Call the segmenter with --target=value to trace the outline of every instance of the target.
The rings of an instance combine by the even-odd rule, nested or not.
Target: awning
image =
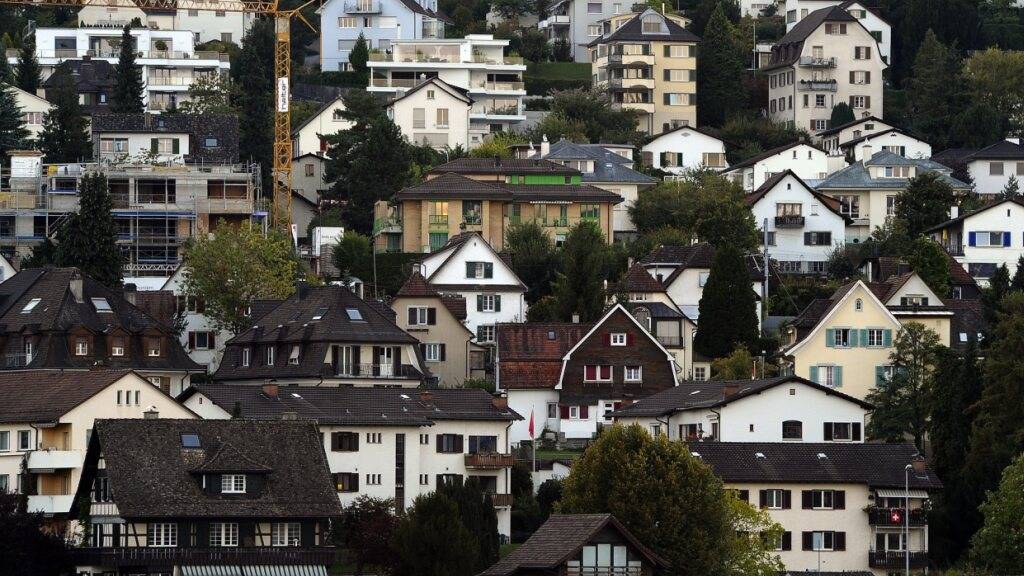
[[[184,565],[180,567],[182,576],[244,576],[240,566],[202,566]]]
[[[327,576],[327,569],[322,565],[256,565],[254,566],[242,566],[242,572],[244,576]]]
[[[908,492],[901,489],[876,489],[876,496],[883,498],[903,498],[907,497]],[[928,493],[925,491],[917,489],[911,489],[909,492],[909,497],[917,499],[925,499],[929,498]]]

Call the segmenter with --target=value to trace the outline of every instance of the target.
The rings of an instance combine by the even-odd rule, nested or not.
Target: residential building
[[[31,139],[37,139],[43,127],[43,123],[52,106],[48,101],[41,97],[27,92],[13,85],[7,85],[6,89],[13,94],[16,103],[22,114],[22,119],[24,123],[24,128],[28,130]]]
[[[233,337],[227,342],[220,365],[213,376],[216,381],[234,384],[262,384],[267,380],[306,386],[380,386],[415,387],[433,379],[419,354],[418,341],[396,325],[390,309],[361,299],[345,287],[336,285],[314,286],[300,283],[295,293],[256,320],[253,327]]]
[[[392,299],[390,305],[396,316],[396,324],[419,341],[420,354],[430,371],[437,376],[440,386],[444,388],[457,388],[473,376],[475,367],[477,374],[483,376],[484,358],[484,349],[473,342],[477,334],[466,325],[468,317],[467,299],[461,295],[441,293],[429,283],[417,269],[409,278]]]
[[[711,467],[715,474],[742,499],[765,511],[785,531],[773,546],[788,573],[811,572],[816,574],[831,573],[869,574],[883,576],[904,569],[908,555],[912,570],[925,570],[929,567],[928,550],[928,510],[933,493],[941,489],[942,484],[911,444],[782,442],[762,443],[708,442],[689,445],[693,454]]]
[[[1016,272],[1019,259],[1024,253],[1024,201],[1016,198],[996,201],[976,210],[959,215],[926,231],[931,238],[942,245],[957,261],[966,267],[971,276],[984,286],[988,285],[988,280],[999,266],[1006,265],[1012,278]]]
[[[620,195],[583,182],[579,169],[542,159],[466,158],[447,162],[432,169],[422,183],[399,190],[390,202],[378,202],[375,216],[379,229],[378,246],[388,251],[425,252],[438,250],[452,237],[463,232],[476,232],[496,250],[503,250],[506,232],[510,226],[523,221],[537,221],[557,244],[561,243],[572,226],[581,221],[591,221],[597,224],[608,243],[613,240],[613,208],[623,200]]]
[[[870,5],[858,0],[786,0],[784,4],[787,32],[791,30],[801,20],[817,10],[835,6],[845,10],[860,22],[877,42],[882,61],[887,64],[891,64],[891,24],[881,16],[881,12],[876,5]]]
[[[891,152],[900,156],[918,159],[931,159],[932,151],[931,145],[894,128],[867,135],[848,141],[839,144],[839,149],[849,162],[858,162],[871,157],[875,151],[881,150]]]
[[[0,285],[3,304],[0,308],[0,323],[3,327],[3,371],[14,371],[45,369],[87,369],[100,365],[113,369],[133,370],[166,392],[173,395],[188,387],[191,375],[204,370],[192,361],[175,339],[169,327],[158,322],[123,296],[134,298],[134,292],[117,292],[82,274],[75,268],[25,269]]]
[[[332,184],[326,181],[326,169],[327,159],[323,156],[313,152],[292,158],[292,222],[295,226],[295,231],[301,243],[311,240],[309,234],[310,223],[321,212],[321,201],[323,194],[332,188]]]
[[[163,9],[141,8],[135,0],[108,0],[101,4],[85,5],[78,11],[77,16],[78,25],[85,27],[123,27],[130,24],[136,17],[146,28],[157,29],[173,29],[174,10]]]
[[[867,282],[883,282],[894,276],[899,276],[913,271],[909,263],[896,257],[889,257],[879,256],[866,258],[859,264],[858,269]],[[981,296],[981,290],[975,278],[970,275],[962,265],[951,256],[947,256],[948,267],[951,289],[951,297],[944,300],[948,303],[954,300],[979,300]]]
[[[326,531],[343,514],[328,469],[318,428],[311,422],[282,420],[171,420],[150,412],[148,419],[97,420],[92,431],[82,476],[75,498],[76,519],[90,524],[87,540],[71,551],[77,573],[94,575],[125,571],[184,574],[205,571],[211,565],[228,574],[257,570],[281,573],[324,574],[337,556]]]
[[[825,130],[817,132],[814,136],[815,141],[829,154],[838,154],[841,148],[840,144],[852,141],[870,135],[896,128],[892,125],[887,123],[879,117],[868,116],[858,118],[838,126],[831,126]]]
[[[633,4],[619,2],[559,0],[548,9],[548,16],[538,22],[537,27],[546,34],[550,42],[566,41],[571,49],[572,59],[576,62],[587,63],[592,62],[588,44],[605,33],[604,26],[606,21],[616,18],[622,18],[621,23],[633,14]],[[678,23],[684,28],[688,26],[690,21],[680,15],[673,15]]]
[[[363,35],[369,49],[383,53],[391,50],[394,43],[401,40],[424,40],[445,38],[445,27],[451,20],[439,10],[436,0],[327,0],[317,10],[320,16],[320,69],[324,71],[350,71],[349,56],[359,35]]]
[[[252,23],[253,15],[239,11],[222,11],[204,10],[139,8],[135,0],[106,1],[102,4],[86,4],[78,12],[77,17],[78,25],[85,27],[124,27],[137,17],[148,28],[156,30],[187,30],[193,33],[196,45],[212,41],[228,42],[240,45],[245,32]]]
[[[951,149],[937,153],[932,159],[953,169],[964,167],[970,175],[976,192],[983,195],[997,195],[1004,189],[1012,177],[1018,181],[1024,179],[1024,148],[1018,142],[1003,140],[978,150],[970,149]]]
[[[471,124],[470,117],[474,100],[469,96],[467,91],[450,85],[435,76],[420,83],[389,102],[387,110],[388,114],[409,141],[417,145],[428,145],[439,151],[459,147],[465,150],[475,147],[482,143],[485,132],[482,125],[478,124],[476,132],[471,133]]]
[[[127,161],[148,161],[156,163],[183,164],[230,164],[238,161],[239,153],[238,130],[238,119],[235,115],[193,114],[150,115],[146,114],[117,113],[113,114],[97,114],[92,117],[91,128],[95,160],[106,163],[117,163]]]
[[[669,564],[638,540],[610,514],[553,514],[523,544],[483,572],[479,576],[540,576],[550,574],[639,574],[655,576],[668,572]]]
[[[230,67],[228,54],[197,50],[194,32],[187,29],[152,29],[144,27],[131,29],[130,33],[138,51],[136,62],[140,66],[145,90],[143,99],[149,113],[159,112],[188,100],[187,90],[197,79],[227,74]],[[121,27],[98,24],[94,27],[66,28],[38,28],[34,30],[36,54],[44,81],[52,74],[56,66],[66,61],[78,61],[87,58],[91,61],[104,61],[109,65],[116,65],[119,55],[119,46],[123,32]],[[8,60],[13,66],[17,61],[17,54],[7,54]],[[85,101],[86,106],[103,105],[103,102]],[[88,93],[79,89],[80,94]]]
[[[519,414],[531,414],[536,438],[546,431],[567,442],[586,443],[604,426],[612,424],[611,413],[628,401],[642,398],[676,385],[678,380],[678,368],[671,352],[620,303],[608,309],[598,321],[590,326],[573,323],[545,323],[501,324],[497,329],[496,388],[507,394],[509,406]],[[516,443],[531,438],[527,424],[520,422],[512,425],[511,442]]]
[[[195,363],[205,367],[207,373],[214,373],[219,365],[226,342],[234,335],[230,331],[217,329],[210,317],[205,314],[205,303],[202,298],[188,297],[184,290],[184,280],[186,268],[183,264],[163,283],[160,290],[172,293],[176,302],[175,313],[183,319],[183,328],[178,338],[181,345]]]
[[[773,121],[814,133],[829,129],[832,108],[839,103],[848,103],[856,117],[881,116],[883,107],[883,70],[888,66],[881,58],[878,43],[861,21],[839,6],[832,6],[813,11],[802,19],[773,46],[771,63],[763,71],[768,77],[769,91],[768,114]]]
[[[109,112],[110,99],[116,82],[114,65],[104,59],[95,59],[87,54],[80,59],[64,59],[61,64],[70,68],[73,81],[83,113],[90,115]],[[42,81],[41,87],[43,94],[52,99],[52,92],[56,87],[56,78],[51,74]]]
[[[848,241],[859,242],[867,240],[875,229],[884,226],[888,218],[894,214],[896,197],[908,187],[911,179],[925,173],[934,173],[944,182],[948,184],[959,194],[970,192],[970,186],[951,176],[951,170],[933,160],[906,157],[887,150],[872,153],[866,160],[859,161],[833,173],[814,185],[816,190],[841,201],[841,213],[852,220],[846,232]]]
[[[863,442],[867,415],[874,408],[863,401],[817,383],[794,376],[779,376],[767,379],[749,379],[725,381],[688,381],[618,409],[612,414],[616,422],[625,425],[638,424],[655,435],[663,434],[674,440],[716,442]]]
[[[681,175],[688,171],[704,167],[719,170],[728,168],[725,145],[723,141],[692,126],[681,126],[654,136],[642,149],[643,164],[674,175]]]
[[[771,149],[734,164],[721,172],[724,176],[741,185],[745,191],[751,192],[763,186],[766,181],[778,174],[789,170],[805,181],[823,179],[829,174],[831,166],[827,152],[817,147],[803,142],[795,142],[790,144]]]
[[[0,408],[0,490],[27,495],[27,510],[44,514],[54,528],[64,528],[79,481],[90,434],[97,418],[142,418],[144,411],[157,410],[169,418],[195,418],[193,414],[152,383],[131,370],[85,369],[0,371],[0,391],[5,399]]]
[[[444,482],[474,479],[491,495],[498,515],[498,531],[509,538],[512,497],[510,474],[514,460],[510,450],[508,428],[522,417],[508,408],[504,398],[496,398],[480,389],[457,389],[413,390],[394,388],[371,388],[278,386],[272,383],[261,386],[202,385],[194,388],[178,399],[207,419],[237,418],[276,421],[289,414],[317,423],[338,499],[346,506],[363,496],[394,500],[399,511],[407,509],[418,496],[428,494]]]
[[[844,245],[846,240],[845,231],[850,218],[842,213],[839,201],[813,189],[791,171],[787,170],[772,177],[754,192],[745,196],[744,201],[750,208],[756,224],[762,229],[762,243],[780,273],[810,274],[825,275],[829,259],[834,250]]]
[[[325,157],[328,148],[327,137],[352,127],[352,123],[344,118],[343,114],[346,110],[342,96],[323,104],[320,109],[292,130],[292,137],[293,157],[296,158],[310,154]]]
[[[640,111],[638,130],[652,135],[686,125],[696,125],[696,46],[700,39],[686,28],[688,21],[683,17],[659,13],[649,8],[640,13],[629,13],[611,17],[601,23],[601,35],[588,44],[592,65],[593,86],[611,93],[613,107]]]
[[[435,77],[455,88],[467,91],[473,102],[470,114],[471,123],[469,131],[481,135],[513,128],[525,119],[523,98],[526,94],[522,78],[526,68],[521,57],[503,55],[510,40],[499,40],[488,34],[471,34],[462,39],[404,39],[392,41],[390,51],[371,53],[368,64],[371,76],[368,90],[392,98],[397,97],[426,80]]]

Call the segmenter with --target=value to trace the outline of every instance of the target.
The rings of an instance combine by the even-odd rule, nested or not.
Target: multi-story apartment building
[[[230,67],[228,54],[197,50],[194,33],[187,29],[170,30],[143,28],[132,28],[130,33],[137,49],[137,63],[141,68],[145,90],[143,98],[148,110],[155,113],[186,101],[188,88],[199,78],[226,74]],[[87,58],[113,65],[117,63],[123,31],[121,27],[97,25],[96,27],[74,28],[38,28],[34,30],[36,53],[44,82],[53,72],[56,66],[67,61],[80,61]],[[7,56],[10,63],[17,64],[17,51],[9,51]],[[103,106],[105,102],[82,102],[87,106]],[[99,92],[97,98],[109,98],[109,92]],[[86,79],[78,76],[75,84],[83,84]],[[92,93],[87,90],[80,90],[82,94]]]
[[[471,34],[462,39],[448,39],[396,40],[391,42],[390,50],[371,52],[368,65],[371,75],[368,90],[392,98],[414,88],[425,80],[436,77],[453,87],[467,91],[474,102],[470,111],[470,133],[481,135],[512,128],[525,119],[522,97],[526,95],[522,75],[526,68],[522,57],[504,55],[510,40],[499,40],[488,34]],[[405,132],[412,132],[403,126]]]
[[[390,388],[368,388],[279,386],[273,383],[260,386],[198,385],[180,398],[185,405],[207,419],[253,419],[276,421],[288,414],[317,423],[338,499],[345,506],[362,496],[394,499],[399,511],[407,509],[418,496],[430,493],[442,483],[475,479],[491,497],[497,513],[499,534],[509,537],[512,498],[510,474],[514,459],[510,452],[508,426],[523,418],[508,407],[504,398],[495,398],[480,389],[454,389],[414,390]]]
[[[588,44],[604,33],[604,21],[619,16],[630,16],[634,4],[620,0],[559,0],[548,9],[548,16],[538,22],[537,26],[548,38],[551,42],[563,41],[569,43],[573,60],[577,62],[591,62]],[[689,24],[689,20],[677,15],[676,18],[684,28]]]
[[[782,442],[767,443],[725,442],[689,443],[691,453],[708,465],[738,497],[767,512],[785,530],[774,548],[788,573],[865,573],[882,576],[903,570],[908,559],[911,569],[923,571],[928,568],[928,507],[932,493],[942,488],[942,482],[926,467],[924,459],[911,444]]]
[[[695,126],[697,121],[696,102],[696,46],[700,39],[686,28],[687,21],[683,17],[658,13],[651,8],[641,12],[614,16],[601,23],[601,36],[589,43],[594,87],[609,90],[614,107],[636,110],[641,113],[638,129],[652,135],[686,125]]]
[[[877,41],[858,19],[842,8],[835,6],[812,11],[773,46],[771,62],[762,72],[768,77],[769,90],[768,113],[771,120],[814,133],[828,129],[833,107],[842,102],[850,106],[856,116],[881,116],[883,107],[883,71],[887,66],[880,56]]]
[[[320,15],[320,66],[323,71],[349,70],[349,55],[359,36],[363,35],[369,49],[384,52],[390,50],[394,42],[402,40],[424,40],[445,38],[445,26],[451,20],[438,9],[437,0],[327,0],[316,10]]]
[[[146,27],[156,30],[189,30],[194,36],[196,45],[212,41],[229,42],[240,45],[245,32],[252,23],[254,16],[250,13],[239,11],[240,3],[224,3],[228,7],[235,7],[234,11],[219,11],[207,10],[139,8],[135,0],[107,0],[102,4],[87,4],[77,12],[78,26],[93,27],[123,27],[137,17]]]
[[[97,418],[142,418],[145,411],[157,410],[167,418],[195,418],[193,414],[148,380],[129,370],[109,370],[90,368],[75,369],[0,371],[0,393],[5,399],[0,408],[0,491],[27,495],[27,511],[43,513],[57,529],[66,521],[81,474],[90,433]]]
[[[869,5],[859,0],[785,0],[783,8],[785,12],[787,32],[793,28],[799,22],[815,11],[824,8],[838,7],[847,11],[863,25],[877,41],[882,59],[886,64],[891,63],[891,24],[882,17],[877,5]]]
[[[987,198],[992,198],[1006,187],[1011,177],[1018,181],[1024,180],[1024,146],[1020,146],[1019,139],[1005,139],[980,149],[952,149],[937,153],[932,159],[954,169],[962,167],[966,167],[977,192]]]
[[[966,267],[970,275],[985,285],[999,266],[1006,266],[1012,278],[1017,271],[1018,261],[1024,254],[1024,201],[1015,198],[997,201],[977,210],[959,215],[926,231],[932,239],[941,244],[949,254]]]
[[[308,421],[231,419],[227,420],[176,420],[161,418],[159,413],[148,413],[148,418],[99,420],[93,428],[83,472],[74,501],[76,519],[90,524],[86,540],[70,551],[78,574],[100,575],[113,573],[188,574],[210,572],[237,574],[244,572],[324,574],[338,553],[329,543],[328,528],[343,512],[334,490],[317,426]]]

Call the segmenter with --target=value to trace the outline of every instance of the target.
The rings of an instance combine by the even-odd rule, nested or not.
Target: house
[[[773,121],[814,133],[829,129],[832,108],[840,102],[848,103],[856,117],[881,116],[883,108],[883,71],[887,66],[881,57],[877,41],[861,21],[839,5],[815,10],[802,19],[773,46],[771,62],[763,71],[768,77],[769,91],[768,114]]]
[[[1008,140],[1002,140],[981,149],[951,149],[937,153],[932,159],[955,170],[964,165],[971,178],[976,192],[983,195],[994,195],[1000,193],[1007,185],[1012,177],[1018,181],[1024,179],[1024,148],[1019,143]]]
[[[674,440],[718,442],[862,442],[868,414],[873,408],[870,404],[809,380],[793,376],[780,376],[766,379],[721,381],[683,381],[677,386],[647,397],[613,412],[615,421],[624,425],[637,424],[650,431],[652,435],[664,434]]]
[[[390,302],[391,309],[395,312],[397,325],[419,341],[420,354],[430,371],[438,377],[439,383],[443,388],[457,388],[473,376],[474,370],[482,377],[485,350],[473,342],[477,334],[467,326],[468,314],[467,298],[461,295],[440,293],[417,269],[409,278]]]
[[[483,572],[478,576],[539,576],[551,574],[639,574],[655,576],[668,572],[669,564],[638,540],[610,514],[554,514],[523,544]]]
[[[104,59],[94,59],[88,53],[80,59],[64,59],[61,64],[70,68],[72,80],[84,114],[90,115],[109,111],[109,102],[116,83],[114,65]],[[56,78],[51,74],[42,81],[41,85],[44,95],[48,98],[52,98],[52,90],[56,90]]]
[[[838,154],[841,149],[840,144],[852,141],[870,135],[895,128],[894,126],[875,116],[859,117],[852,121],[817,132],[814,136],[815,141],[826,151],[830,154]]]
[[[156,162],[178,164],[231,164],[239,161],[238,118],[233,115],[205,114],[201,115],[177,114],[155,116],[150,114],[117,113],[113,114],[96,114],[92,116],[91,128],[95,159],[99,161],[123,161],[136,158]]]
[[[253,327],[233,337],[227,342],[220,365],[213,376],[216,381],[234,384],[262,384],[267,380],[306,386],[377,386],[415,387],[432,377],[420,357],[417,340],[396,325],[390,309],[364,301],[345,287],[336,285],[312,286],[300,283],[295,293],[258,319]]]
[[[499,518],[499,533],[508,537],[510,532],[511,502],[511,469],[514,459],[510,451],[508,427],[522,417],[505,406],[505,400],[478,389],[459,389],[413,390],[393,388],[303,387],[266,384],[262,386],[203,385],[192,389],[178,399],[207,419],[252,419],[274,422],[289,414],[301,419],[316,422],[338,500],[346,506],[361,496],[395,499],[398,511],[408,508],[418,496],[428,494],[444,482],[474,479],[491,495]]]
[[[882,60],[886,64],[891,64],[891,24],[883,18],[877,5],[870,5],[857,0],[786,0],[784,5],[787,33],[801,20],[816,10],[836,6],[845,10],[860,22],[876,40]]]
[[[867,282],[883,282],[895,276],[899,276],[913,271],[910,264],[898,258],[878,256],[867,258],[858,265],[858,269]],[[951,298],[943,298],[947,305],[953,300],[979,300],[981,296],[981,290],[976,280],[968,273],[964,267],[951,256],[947,256],[947,260],[950,280]]]
[[[319,432],[312,422],[283,420],[176,420],[161,418],[154,411],[148,418],[97,420],[92,432],[81,478],[74,500],[75,518],[90,525],[85,542],[70,550],[79,574],[101,574],[131,569],[145,573],[201,573],[214,564],[220,573],[233,574],[256,570],[284,573],[326,574],[326,567],[334,563],[336,552],[327,536],[330,523],[340,517],[342,509],[332,483]]]
[[[372,54],[368,64],[371,77],[367,90],[393,99],[415,87],[424,80],[435,77],[456,88],[466,91],[473,100],[470,116],[470,134],[484,135],[513,128],[526,119],[523,104],[525,93],[522,75],[526,68],[521,57],[503,55],[510,40],[495,39],[491,34],[470,34],[462,39],[443,39],[443,35],[430,39],[396,39],[391,42],[389,51]]]
[[[965,266],[970,274],[983,285],[987,285],[988,280],[999,266],[1006,265],[1012,278],[1016,272],[1018,261],[1024,253],[1024,201],[1019,198],[1005,199],[993,202],[979,209],[959,215],[926,231],[931,238],[942,245],[958,262]]]
[[[948,168],[932,160],[906,157],[887,150],[882,150],[873,153],[869,158],[854,163],[826,177],[815,185],[816,190],[840,201],[840,212],[852,220],[846,231],[848,241],[858,242],[867,240],[875,229],[883,227],[889,217],[894,215],[896,197],[908,187],[912,178],[925,173],[934,173],[944,182],[950,185],[957,194],[969,193],[970,186],[954,178]]]
[[[53,526],[63,528],[79,481],[90,434],[97,418],[141,418],[144,412],[157,410],[167,418],[196,418],[193,414],[144,377],[130,370],[85,368],[86,369],[0,371],[0,390],[5,400],[0,406],[0,491],[27,494],[27,511],[43,513]]]
[[[31,139],[37,139],[42,130],[44,121],[46,116],[51,110],[52,106],[48,101],[41,97],[23,90],[13,85],[6,85],[6,90],[13,94],[16,103],[22,114],[22,120],[24,124],[24,128],[28,130]]]
[[[253,19],[252,15],[237,11],[223,11],[205,10],[140,8],[135,0],[107,0],[102,4],[86,4],[77,13],[78,26],[122,28],[137,17],[147,27],[158,30],[163,29],[192,30],[196,45],[212,41],[240,44],[245,32],[251,26]]]
[[[723,141],[694,127],[688,126],[681,126],[654,136],[642,149],[643,164],[674,175],[681,175],[688,171],[703,168],[722,170],[728,168],[725,145]]]
[[[478,158],[463,157],[433,168],[422,183],[397,191],[390,203],[382,201],[377,204],[375,217],[382,225],[378,245],[390,251],[419,252],[435,251],[444,246],[448,239],[464,232],[476,232],[496,250],[502,250],[507,229],[520,222],[534,221],[540,224],[559,246],[572,226],[581,221],[595,222],[609,244],[613,239],[613,209],[623,200],[621,195],[583,182],[583,175],[578,169],[548,160],[533,158],[525,159]]]
[[[641,13],[627,12],[600,22],[600,35],[588,44],[592,66],[593,84],[597,89],[609,91],[614,108],[637,110],[640,114],[638,129],[648,134],[657,134],[684,125],[696,125],[696,46],[700,39],[686,28],[688,20],[680,16],[662,14],[648,7]]]
[[[343,97],[337,97],[325,103],[312,115],[292,130],[293,159],[312,154],[325,157],[328,148],[328,144],[325,137],[333,135],[340,131],[352,128],[352,123],[344,118],[343,114],[346,110]]]
[[[831,170],[828,155],[824,150],[803,142],[795,142],[790,144],[771,149],[734,164],[722,171],[722,175],[741,185],[748,192],[758,189],[771,177],[788,169],[803,180],[819,180],[825,178]]]
[[[309,240],[309,224],[320,212],[320,206],[322,195],[330,189],[332,184],[325,181],[326,177],[326,157],[313,153],[308,153],[292,159],[292,215],[291,222],[295,224],[298,237],[301,241]]]
[[[483,140],[481,132],[471,133],[470,115],[474,100],[469,95],[467,90],[457,88],[436,77],[432,77],[420,83],[389,102],[387,110],[388,114],[409,141],[417,145],[428,145],[440,151],[460,147],[465,150],[478,146]]]
[[[496,324],[508,322],[522,322],[526,320],[527,306],[525,300],[526,286],[509,265],[477,232],[467,232],[451,238],[442,248],[427,255],[420,262],[420,272],[432,289],[442,293],[462,298],[466,310],[463,322],[480,344],[493,343]]]
[[[175,308],[176,314],[183,318],[184,325],[179,337],[179,342],[194,362],[205,367],[208,374],[216,371],[222,356],[225,344],[232,336],[231,332],[217,329],[210,317],[205,314],[205,304],[202,298],[189,297],[185,294],[184,285],[187,269],[183,264],[166,280],[160,290],[171,292],[174,296],[176,304]]]
[[[856,162],[869,158],[878,150],[888,151],[904,157],[919,159],[929,159],[932,154],[932,147],[928,143],[913,137],[895,128],[891,128],[839,143],[839,149],[846,157],[848,162]]]
[[[760,226],[769,257],[774,259],[780,273],[814,274],[823,275],[827,272],[829,257],[835,249],[844,245],[846,226],[851,220],[841,212],[840,201],[814,190],[789,169],[773,176],[754,192],[745,196],[744,201],[750,208],[756,224]]]
[[[204,370],[189,358],[168,327],[150,317],[123,296],[134,297],[134,292],[117,292],[82,274],[75,268],[25,269],[0,285],[0,323],[3,327],[4,357],[3,371],[88,369],[100,365],[113,369],[133,370],[166,393],[175,394],[188,387],[192,375]]]
[[[396,41],[404,39],[420,40],[445,38],[445,26],[451,20],[439,10],[436,0],[329,0],[318,7],[321,35],[319,41],[320,69],[324,71],[350,71],[349,56],[359,35],[363,35],[369,49],[382,53],[388,52]]]
[[[620,303],[608,309],[595,324],[587,326],[574,323],[546,323],[500,324],[497,330],[496,388],[507,394],[509,406],[519,414],[532,414],[536,437],[546,430],[565,440],[586,444],[602,426],[612,424],[610,414],[626,401],[642,398],[676,385],[678,380],[676,358]],[[512,443],[530,438],[527,424],[517,422],[510,431]]]
[[[693,455],[710,466],[717,476],[742,499],[767,512],[773,521],[782,525],[784,532],[774,547],[787,572],[823,574],[820,567],[827,567],[828,573],[870,574],[881,576],[903,569],[908,556],[912,570],[928,569],[928,510],[933,494],[943,487],[912,444],[781,442],[748,443],[732,442],[705,442],[689,444]]]
[[[147,27],[155,29],[173,29],[174,10],[163,9],[141,8],[135,0],[108,0],[102,5],[85,5],[78,11],[77,16],[78,25],[85,27],[95,27],[100,26],[112,28],[128,25],[136,18]]]

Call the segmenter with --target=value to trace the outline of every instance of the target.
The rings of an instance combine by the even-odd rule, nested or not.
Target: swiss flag
[[[532,440],[534,437],[534,413],[532,409],[531,412],[529,423],[528,431],[531,438]]]

